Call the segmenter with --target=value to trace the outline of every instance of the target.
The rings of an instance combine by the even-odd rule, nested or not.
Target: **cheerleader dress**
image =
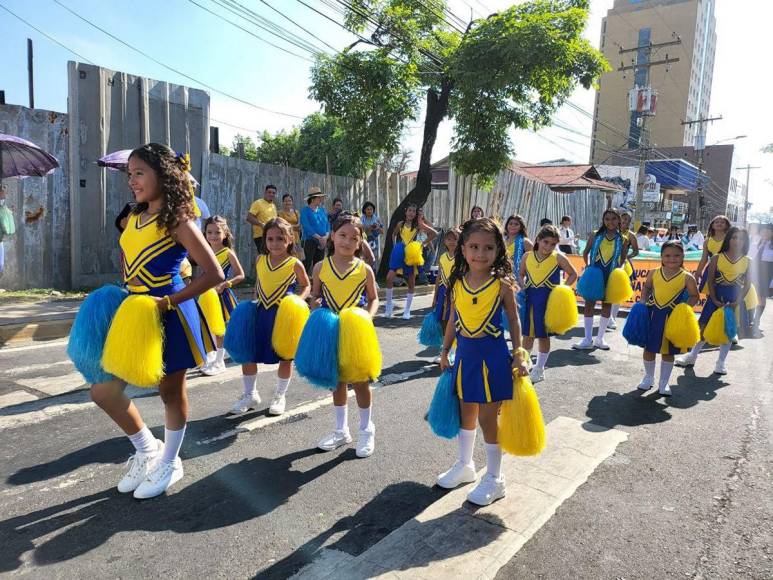
[[[703,272],[699,273],[700,277],[700,282],[699,289],[701,292],[708,293],[706,289],[708,278],[708,270],[710,261],[713,256],[719,254],[724,241],[724,238],[720,240],[716,240],[712,237],[708,237],[705,243],[705,248],[706,246],[708,260]]]
[[[453,370],[457,395],[463,402],[478,403],[488,403],[512,399],[513,389],[511,368],[512,358],[506,342],[499,312],[501,308],[501,282],[498,278],[492,277],[478,289],[472,289],[464,279],[457,281],[453,288],[452,299],[456,314],[455,321],[457,347]]]
[[[670,278],[666,277],[662,267],[658,267],[653,273],[652,280],[652,288],[646,303],[649,315],[647,339],[644,347],[646,351],[657,354],[673,355],[687,352],[687,349],[680,349],[672,345],[665,337],[665,329],[669,317],[677,305],[687,300],[686,283],[687,272],[683,269]]]
[[[353,306],[361,307],[365,305],[366,301],[365,293],[367,277],[367,271],[364,261],[358,258],[347,271],[342,272],[337,269],[330,255],[324,261],[320,271],[321,293],[321,307],[330,309],[337,314],[342,310]]]
[[[446,251],[439,259],[439,269],[440,281],[438,285],[435,305],[434,309],[435,315],[438,321],[447,321],[450,316],[450,305],[449,301],[448,290],[451,273],[454,263],[454,256]]]
[[[142,224],[139,214],[131,214],[119,241],[124,257],[123,277],[129,294],[146,294],[156,297],[171,295],[186,287],[180,273],[181,264],[187,256],[187,250],[179,244],[162,228],[157,227],[157,214]],[[161,320],[164,334],[163,353],[164,371],[167,375],[185,369],[196,368],[206,362],[207,353],[215,350],[214,340],[202,313],[194,299],[189,299],[162,313]]]
[[[394,271],[398,274],[402,275],[419,274],[421,270],[419,266],[410,266],[405,261],[405,249],[408,244],[417,240],[419,230],[403,224],[400,230],[397,242],[395,244],[390,255],[389,269]]]
[[[231,288],[226,287],[219,296],[224,320],[228,322],[234,309],[236,308],[238,301],[234,292]],[[215,255],[223,271],[226,280],[230,279],[233,273],[233,268],[230,262],[229,253],[229,248],[224,248],[215,254]]]
[[[602,270],[605,287],[611,273],[618,265],[619,254],[616,247],[620,240],[621,236],[618,232],[614,238],[610,240],[605,234],[598,248],[597,255],[592,257],[593,260],[592,265],[598,267]]]
[[[740,297],[748,275],[750,261],[748,256],[742,256],[734,262],[729,259],[725,253],[720,253],[718,257],[714,280],[716,297],[722,303],[739,302],[735,310],[735,315],[738,322],[738,327],[748,325],[748,312]],[[705,327],[717,307],[710,298],[704,305],[699,321],[701,327]]]
[[[553,288],[561,283],[561,269],[557,260],[558,252],[554,251],[546,257],[540,260],[535,251],[529,253],[526,259],[526,274],[524,282],[524,307],[520,308],[521,322],[523,335],[536,338],[545,338],[549,336],[544,323],[549,295]]]

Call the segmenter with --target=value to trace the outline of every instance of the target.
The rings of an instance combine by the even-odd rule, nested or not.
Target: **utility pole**
[[[650,42],[628,49],[620,47],[619,54],[637,53],[637,59],[627,66],[623,61],[618,69],[619,72],[634,71],[634,85],[633,90],[639,89],[643,90],[649,95],[647,108],[640,111],[638,144],[639,158],[639,168],[633,222],[642,221],[644,217],[643,199],[644,195],[646,165],[649,149],[649,137],[646,125],[647,117],[655,115],[655,97],[649,84],[650,68],[658,66],[668,66],[680,60],[679,58],[670,58],[667,53],[664,58],[656,61],[650,60],[653,53],[664,47],[679,45],[683,42],[679,36],[674,40],[661,43],[654,43]],[[638,107],[631,110],[639,112]]]
[[[760,169],[760,166],[752,166],[748,164],[744,167],[737,167],[736,170],[746,170],[746,182],[744,194],[743,216],[743,220],[739,220],[743,227],[747,227],[748,201],[749,196],[749,192],[750,174],[751,170]]]
[[[695,193],[693,201],[690,205],[690,221],[699,225],[700,230],[704,230],[706,219],[706,214],[705,201],[703,195],[703,176],[705,141],[705,133],[703,128],[706,123],[722,120],[722,116],[717,117],[701,118],[689,121],[682,121],[681,126],[691,126],[697,124],[700,126],[694,138],[694,148],[698,157],[698,172]]]
[[[28,75],[29,104],[30,109],[34,109],[34,88],[33,49],[33,45],[32,40],[28,38],[27,41],[27,53]]]

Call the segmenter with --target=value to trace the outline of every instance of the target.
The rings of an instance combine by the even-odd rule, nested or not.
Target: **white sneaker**
[[[438,364],[440,363],[442,358],[440,354],[433,359],[433,364]]]
[[[675,365],[681,367],[692,367],[696,364],[697,356],[695,356],[691,353],[675,357]]]
[[[320,449],[324,451],[332,451],[346,444],[351,443],[352,439],[350,433],[348,430],[334,431],[319,442],[317,446]]]
[[[543,381],[544,379],[545,372],[544,368],[539,367],[535,365],[531,370],[529,374],[532,385]]]
[[[597,336],[595,340],[593,342],[593,346],[598,349],[606,351],[610,350],[610,348],[609,344],[604,341],[603,337],[599,336]]]
[[[229,416],[237,416],[242,415],[252,410],[256,410],[262,401],[257,390],[250,395],[243,394],[228,413]]]
[[[224,362],[219,363],[214,361],[212,364],[208,363],[200,368],[203,375],[210,376],[214,376],[219,374],[225,371],[226,369]]]
[[[714,370],[714,373],[720,375],[724,375],[728,374],[727,366],[725,361],[717,360]]]
[[[606,331],[608,332],[611,331],[615,331],[617,328],[617,324],[614,318],[610,318],[607,327]]]
[[[483,477],[480,482],[467,496],[467,500],[471,503],[481,506],[486,506],[505,496],[505,481],[503,475],[498,479],[488,472]]]
[[[436,482],[438,486],[447,489],[454,489],[460,485],[476,481],[477,477],[474,463],[468,464],[464,464],[457,460],[450,469],[438,476]]]
[[[388,304],[385,306],[384,317],[389,318],[393,317],[393,312],[394,308],[393,304]]]
[[[643,391],[647,391],[654,386],[654,377],[645,376],[636,388]]]
[[[285,395],[275,395],[272,401],[268,411],[269,415],[277,416],[281,415],[285,412],[286,404],[286,399]]]
[[[135,491],[138,487],[146,478],[148,474],[153,468],[156,461],[160,456],[164,445],[162,441],[156,440],[158,448],[156,452],[150,454],[136,453],[130,456],[127,464],[129,468],[127,472],[118,484],[117,488],[120,493],[127,493]]]
[[[405,310],[402,315],[402,319],[405,320],[410,320],[411,318],[411,314],[409,310]]]
[[[593,350],[594,346],[592,339],[584,339],[578,343],[572,344],[572,348],[576,350]]]
[[[756,339],[758,339],[763,338],[763,334],[761,330],[758,328],[754,328],[752,333],[752,337]]]
[[[367,429],[359,431],[356,446],[356,456],[360,458],[367,458],[373,454],[375,446],[375,425],[371,422],[370,422]]]
[[[157,462],[145,479],[134,492],[134,498],[139,499],[147,499],[155,497],[167,491],[173,484],[182,479],[184,472],[181,460],[178,456],[173,462]]]
[[[667,396],[671,396],[672,392],[669,385],[668,384],[662,385],[662,383],[659,387],[658,391],[660,395]]]

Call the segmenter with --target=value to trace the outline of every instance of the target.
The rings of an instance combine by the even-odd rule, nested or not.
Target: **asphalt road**
[[[233,370],[226,380],[200,380],[190,389],[191,417],[183,450],[185,478],[165,496],[141,503],[114,490],[132,447],[103,413],[85,402],[85,392],[4,408],[0,414],[0,574],[52,578],[123,577],[286,578],[330,550],[357,556],[445,495],[434,484],[435,477],[455,460],[456,444],[432,436],[424,419],[439,371],[430,361],[436,353],[422,350],[415,339],[422,317],[377,321],[384,358],[383,382],[375,389],[373,418],[377,427],[376,452],[370,459],[356,459],[352,446],[328,454],[316,451],[315,443],[333,427],[329,395],[294,377],[289,390],[287,417],[273,423],[264,416],[276,378],[272,372],[261,373],[258,382],[265,408],[235,421],[222,416],[241,391],[241,381]],[[563,415],[630,435],[499,572],[498,578],[773,578],[773,431],[771,338],[744,341],[729,356],[729,376],[711,375],[717,351],[704,353],[693,371],[674,370],[671,399],[634,392],[641,373],[641,350],[627,347],[619,333],[606,335],[614,350],[581,354],[568,349],[581,330],[555,341],[545,381],[537,386],[546,422]],[[22,380],[26,388],[45,391],[47,385],[72,372],[61,344],[28,350],[0,350],[0,387]],[[163,437],[163,408],[156,395],[144,392],[136,401],[147,423],[159,437]],[[459,550],[479,540],[458,532]],[[351,399],[349,424],[356,431],[356,406]],[[773,311],[762,322],[773,337]],[[485,465],[480,435],[475,460]],[[418,307],[427,307],[430,298],[417,298]]]

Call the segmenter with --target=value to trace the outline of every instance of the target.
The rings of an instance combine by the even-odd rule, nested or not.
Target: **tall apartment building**
[[[600,165],[614,150],[638,148],[640,113],[629,111],[629,93],[634,86],[650,85],[657,93],[656,115],[647,119],[650,143],[660,147],[693,146],[697,139],[705,139],[706,124],[682,125],[682,121],[708,117],[710,101],[716,43],[715,0],[617,0],[602,21],[601,48],[613,70],[603,75],[596,95],[591,162]],[[644,68],[619,72],[618,67],[663,60],[667,57],[680,59],[668,65],[654,66],[648,71]],[[620,50],[673,41],[681,38],[681,44],[645,51],[621,53]]]

